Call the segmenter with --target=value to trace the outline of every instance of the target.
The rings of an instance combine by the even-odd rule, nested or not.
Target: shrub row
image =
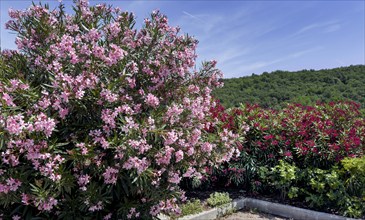
[[[354,195],[343,187],[353,180],[355,184],[360,184],[362,180],[356,179],[365,174],[359,167],[353,173],[348,164],[359,163],[363,160],[352,160],[348,158],[359,158],[364,155],[365,145],[365,121],[359,110],[360,106],[353,102],[333,102],[329,103],[318,103],[314,106],[305,106],[297,104],[290,104],[284,109],[279,111],[262,108],[257,105],[247,104],[235,109],[225,110],[220,104],[211,109],[213,116],[223,124],[222,126],[233,131],[241,130],[240,135],[246,139],[235,143],[239,151],[239,156],[216,167],[209,166],[205,168],[208,174],[204,186],[238,186],[255,193],[272,191],[273,186],[281,188],[278,193],[287,198],[288,194],[293,198],[297,194],[307,192],[305,200],[310,206],[318,208],[329,207],[337,209],[341,214],[360,217],[365,210],[361,203],[365,191],[361,189]],[[336,191],[335,195],[328,195],[326,189],[330,189],[321,183],[322,191],[313,189],[313,184],[301,185],[292,184],[308,180],[327,181],[326,185],[331,182],[329,175],[334,175],[338,185],[334,186]],[[262,173],[269,174],[263,170],[269,170],[272,175],[276,174],[277,178],[270,181],[270,177],[266,177]],[[321,199],[309,197],[311,196],[322,196]],[[332,204],[325,201],[337,201]],[[354,206],[345,206],[346,202]]]

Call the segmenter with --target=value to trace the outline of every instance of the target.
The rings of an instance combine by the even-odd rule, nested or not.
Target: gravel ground
[[[256,212],[251,210],[241,210],[234,213],[224,217],[223,217],[218,220],[247,220],[245,219],[253,220],[257,219],[264,220],[285,220],[288,218],[284,218],[275,216],[269,214]]]

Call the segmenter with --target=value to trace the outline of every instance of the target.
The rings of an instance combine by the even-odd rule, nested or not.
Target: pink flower
[[[21,11],[12,9],[13,8],[9,8],[8,13],[10,18],[16,19],[20,17]]]
[[[108,220],[112,218],[112,213],[107,214],[106,216],[104,216],[103,220]]]
[[[76,99],[82,99],[85,93],[85,91],[81,89],[77,90],[77,91],[75,95]]]
[[[166,133],[168,134],[164,137],[165,139],[164,144],[166,145],[170,145],[174,143],[178,140],[178,134],[173,130],[169,132]]]
[[[74,41],[72,37],[69,35],[63,35],[61,39],[60,46],[59,44],[61,51],[68,52],[73,50],[72,46],[73,46]]]
[[[103,209],[103,205],[101,201],[100,200],[97,204],[90,207],[89,206],[89,211],[95,212],[94,211],[102,210]]]
[[[123,168],[129,170],[133,168],[137,169],[137,173],[140,174],[148,168],[149,164],[149,163],[145,157],[142,159],[140,159],[136,157],[131,157],[124,163]]]
[[[21,183],[19,180],[11,178],[10,178],[6,180],[7,184],[7,187],[8,185],[10,191],[15,191],[20,187]]]
[[[192,176],[195,172],[195,168],[191,167],[189,167],[187,171],[183,174],[183,177],[188,177],[188,178]]]
[[[213,145],[212,144],[208,142],[204,142],[201,147],[202,151],[205,152],[210,153],[212,150],[213,149]]]
[[[28,194],[22,193],[21,197],[22,195],[22,203],[25,205],[30,205],[30,196]]]
[[[188,87],[189,91],[189,92],[193,93],[197,93],[198,94],[200,90],[198,86],[194,85],[191,85]]]
[[[11,116],[7,118],[6,123],[6,128],[10,134],[14,134],[18,135],[22,132],[26,125],[23,119],[25,117],[20,114],[12,116]]]
[[[132,129],[138,129],[139,127],[139,125],[134,121],[132,117],[125,117],[126,124],[123,126],[122,127],[122,131],[127,133]]]
[[[59,113],[61,119],[65,119],[66,115],[67,116],[69,112],[68,108],[60,108]]]
[[[133,87],[134,89],[136,85],[136,81],[135,78],[133,78],[127,77],[126,79],[129,84],[129,87],[133,89]]]
[[[85,191],[86,191],[86,187],[85,187],[90,181],[90,176],[86,174],[87,175],[80,175],[78,178],[78,183],[82,190]]]
[[[109,31],[109,38],[110,40],[118,36],[121,30],[120,25],[119,23],[115,22],[112,23],[108,25],[107,24],[106,30]]]
[[[145,139],[143,139],[139,141],[137,140],[129,140],[128,143],[131,147],[139,151],[140,154],[142,154],[146,152],[147,151],[152,148],[152,146],[148,144],[147,143]]]
[[[87,155],[88,151],[88,149],[85,145],[85,143],[79,143],[75,145],[81,149],[81,154],[83,155]]]
[[[108,184],[116,184],[118,177],[118,173],[120,172],[116,169],[111,167],[108,167],[103,174],[104,180],[105,183]]]
[[[51,211],[55,205],[56,206],[58,203],[58,202],[55,198],[51,197],[49,197],[49,198],[45,200],[41,199],[36,199],[39,201],[34,201],[35,205],[36,207],[37,205],[38,210],[43,211]]]
[[[161,211],[161,207],[159,205],[155,205],[150,208],[150,212],[149,213],[153,216],[157,216],[159,212],[160,214]]]
[[[99,46],[95,46],[94,48],[93,46],[93,52],[94,56],[98,58],[104,60],[105,58],[105,53],[104,55],[105,51],[105,49],[104,48]]]
[[[145,99],[145,103],[150,106],[155,108],[160,105],[159,99],[155,96],[153,94],[149,93],[146,97]]]
[[[189,141],[189,144],[192,146],[196,145],[201,137],[201,130],[200,130],[196,128],[193,131]]]
[[[115,117],[116,118],[118,113],[116,112],[112,112],[112,110],[110,109],[103,109],[102,112],[101,118],[105,124],[109,126],[112,130],[113,129],[116,127],[115,121]]]
[[[192,156],[195,152],[195,149],[193,147],[189,147],[191,148],[188,148],[187,154],[188,156]]]
[[[182,152],[184,151],[180,150],[176,152],[175,153],[175,158],[176,158],[175,162],[178,162],[182,160],[183,158],[184,153]]]
[[[6,180],[6,185],[0,183],[0,193],[4,193],[6,194],[10,191],[15,191],[20,187],[21,183],[19,180],[11,178],[10,178]]]
[[[85,36],[85,38],[89,41],[98,41],[100,39],[101,35],[101,33],[99,33],[97,29],[93,28],[91,29],[90,29],[88,33]]]
[[[9,106],[13,107],[17,106],[13,103],[13,101],[12,97],[8,94],[7,93],[3,93],[2,99],[5,100],[6,104]]]
[[[182,108],[175,104],[171,105],[173,106],[168,107],[167,112],[165,114],[164,120],[169,120],[170,124],[172,124],[176,123],[179,119],[179,115],[183,112],[183,108]]]
[[[21,218],[21,217],[17,215],[13,215],[15,216],[12,216],[12,220],[20,220]]]
[[[168,165],[170,162],[172,155],[173,151],[174,153],[174,148],[172,148],[168,146],[166,146],[164,152],[165,153],[158,153],[156,156],[156,163],[159,165]]]
[[[51,103],[49,99],[45,97],[43,99],[38,102],[38,104],[42,109],[46,109],[47,107],[51,105]]]
[[[178,173],[170,173],[169,177],[168,182],[172,183],[179,184],[181,180],[181,178]]]
[[[117,102],[118,97],[117,95],[112,93],[111,91],[107,89],[103,89],[101,93],[100,94],[100,95],[102,99],[107,101],[111,103],[115,102],[116,100]]]
[[[109,56],[105,58],[106,63],[110,66],[115,64],[119,61],[125,56],[126,52],[118,46],[114,44],[111,44],[110,46],[112,50],[109,52]]]
[[[35,122],[34,123],[34,130],[37,131],[42,131],[45,133],[46,137],[50,137],[52,133],[55,128],[56,124],[54,119],[48,118],[44,113],[40,113],[37,117]]]

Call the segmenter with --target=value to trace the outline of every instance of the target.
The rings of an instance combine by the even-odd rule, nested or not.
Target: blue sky
[[[126,1],[108,1],[91,1],[91,5],[104,2],[135,13],[137,17],[137,24],[141,24],[144,17],[148,17],[151,11],[157,9],[168,16],[170,24],[174,26],[181,26],[182,32],[194,36],[199,40],[197,52],[198,56],[198,64],[203,60],[209,60],[214,59],[218,61],[218,68],[222,70],[225,78],[237,77],[265,72],[269,72],[277,70],[287,70],[292,71],[304,69],[319,69],[360,64],[365,64],[365,1],[229,1],[182,1],[165,0],[161,1],[144,1],[140,0]],[[15,35],[4,29],[4,24],[9,18],[7,14],[8,8],[23,9],[31,4],[31,0],[1,0],[1,49],[15,48],[14,41]],[[72,4],[72,0],[62,0],[69,9]],[[58,4],[57,0],[46,1],[54,6]]]

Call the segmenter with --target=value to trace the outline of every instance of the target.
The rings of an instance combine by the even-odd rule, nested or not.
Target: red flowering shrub
[[[240,157],[231,159],[228,163],[222,165],[217,169],[211,171],[215,177],[209,179],[218,181],[228,179],[228,184],[232,183],[236,185],[244,184],[252,189],[254,189],[260,186],[258,171],[260,166],[274,167],[282,159],[293,162],[300,168],[311,167],[326,169],[336,164],[342,159],[346,157],[359,157],[364,154],[365,146],[365,119],[361,117],[358,104],[353,102],[334,102],[326,104],[319,103],[314,106],[304,106],[297,104],[291,104],[279,111],[261,108],[257,105],[242,105],[239,109],[234,109],[224,112],[220,105],[211,110],[214,116],[231,129],[235,130],[243,126],[248,126],[245,132],[241,134],[245,137],[245,142],[236,143],[238,149],[240,149]],[[217,111],[222,113],[217,114]]]
[[[153,12],[150,19],[145,19],[144,27],[139,30],[133,29],[135,21],[133,14],[103,5],[89,6],[86,0],[78,0],[73,15],[66,14],[62,3],[58,9],[52,10],[41,5],[35,5],[24,11],[8,11],[12,20],[7,23],[7,28],[16,32],[18,51],[3,51],[0,57],[0,218],[37,217],[47,219],[101,219],[138,218],[149,219],[161,212],[179,212],[178,202],[184,199],[184,193],[177,187],[183,177],[201,177],[201,167],[210,162],[228,161],[235,151],[234,141],[235,135],[230,131],[221,127],[217,121],[212,119],[210,110],[215,104],[210,95],[212,89],[220,85],[219,80],[221,72],[215,68],[215,62],[205,63],[200,71],[190,72],[195,65],[197,41],[188,36],[180,36],[178,28],[170,27],[166,17],[157,12]],[[207,133],[213,126],[215,131]]]

